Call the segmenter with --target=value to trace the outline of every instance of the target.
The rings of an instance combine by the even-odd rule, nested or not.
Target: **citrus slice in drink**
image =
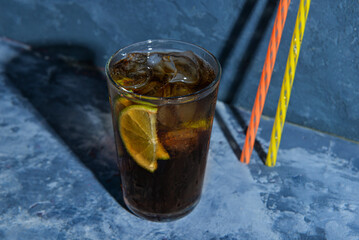
[[[156,158],[159,160],[168,160],[170,157],[168,153],[165,149],[163,145],[158,141],[157,143]]]
[[[140,166],[153,173],[157,168],[157,158],[166,159],[170,158],[168,154],[161,144],[159,144],[156,129],[156,118],[157,108],[141,105],[132,105],[125,108],[121,113],[119,119],[119,129],[122,140],[128,152],[135,162]]]

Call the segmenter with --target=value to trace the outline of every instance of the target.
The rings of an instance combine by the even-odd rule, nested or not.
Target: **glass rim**
[[[107,62],[105,67],[105,71],[107,78],[116,89],[122,93],[126,94],[127,97],[130,97],[144,101],[155,103],[176,103],[191,102],[206,96],[212,92],[217,86],[219,82],[221,75],[222,69],[220,64],[217,58],[210,52],[204,48],[194,44],[185,42],[183,41],[167,39],[150,39],[148,40],[134,43],[126,46],[118,50],[111,56]],[[173,43],[177,44],[190,46],[198,49],[204,52],[210,56],[214,61],[217,66],[218,70],[214,79],[209,85],[193,93],[185,95],[170,97],[156,97],[145,95],[140,94],[132,92],[114,81],[110,74],[109,68],[112,61],[120,52],[124,51],[129,48],[143,45],[147,43],[154,43],[152,42],[162,43]]]

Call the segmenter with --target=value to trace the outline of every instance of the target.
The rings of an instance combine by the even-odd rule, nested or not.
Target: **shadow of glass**
[[[101,70],[93,64],[94,54],[88,48],[81,46],[55,44],[51,45],[35,46],[23,52],[6,65],[5,71],[10,80],[32,104],[45,119],[56,133],[79,158],[86,167],[91,170],[94,175],[104,187],[118,202],[121,206],[128,210],[123,201],[120,176],[116,163],[116,154],[113,133],[108,95],[105,78]]]

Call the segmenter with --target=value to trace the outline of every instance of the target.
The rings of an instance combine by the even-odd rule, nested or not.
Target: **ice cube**
[[[182,82],[180,83],[172,83],[168,84],[171,86],[171,96],[184,96],[192,93],[193,92],[190,87]]]
[[[184,96],[192,93],[193,92],[190,87],[185,84],[180,82],[181,83],[168,83],[162,86],[158,91],[160,91],[161,97],[169,97]]]
[[[179,125],[179,119],[176,113],[175,109],[175,105],[163,105],[158,108],[157,117],[158,122],[163,126],[168,128],[172,129]]]
[[[176,70],[175,65],[171,57],[163,54],[157,53],[153,53],[148,56],[148,64],[151,68],[153,72],[153,79],[157,81],[159,81],[163,83],[163,85],[167,83],[170,79],[174,77],[176,73]]]
[[[161,138],[161,142],[167,151],[179,151],[186,152],[190,153],[196,149],[199,143],[199,136],[202,132],[200,130],[196,129],[179,129],[177,130],[169,131],[164,134]]]
[[[153,54],[148,54],[147,58],[147,62],[148,66],[152,67],[153,68],[154,68],[160,64],[161,64],[162,58],[162,56],[157,53],[151,53]]]
[[[142,95],[150,96],[155,97],[163,97],[163,92],[162,87],[163,89],[163,85],[161,82],[155,81],[149,81],[149,82],[136,91],[138,93]]]
[[[173,77],[168,81],[171,83],[175,83],[180,82],[188,84],[194,84],[198,83],[199,79],[199,65],[196,57],[193,52],[189,51],[185,51],[187,52],[174,52],[169,54],[170,58],[172,58],[172,60],[175,66],[176,72]]]
[[[190,103],[171,105],[166,105],[162,106],[158,109],[157,118],[160,124],[167,127],[172,128],[177,127],[186,123],[190,123],[196,120],[195,118],[197,109],[197,102],[190,102]]]
[[[128,53],[127,57],[114,64],[112,68],[112,78],[119,84],[129,89],[135,89],[139,88],[143,86],[151,79],[152,75],[152,70],[147,64],[147,54],[141,53]]]
[[[171,57],[165,55],[163,56],[156,53],[154,53],[148,56],[148,66],[153,67],[151,68],[155,71],[157,71],[161,74],[168,74],[168,73],[172,74],[176,72],[175,64],[174,63]]]
[[[180,104],[175,106],[177,115],[181,123],[186,123],[194,121],[195,116],[197,111],[197,102],[189,102],[191,103]]]

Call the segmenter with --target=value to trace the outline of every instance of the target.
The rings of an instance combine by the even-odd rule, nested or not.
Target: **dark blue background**
[[[191,42],[202,46],[212,52],[225,63],[219,96],[221,100],[225,100],[233,81],[238,81],[239,86],[236,92],[236,104],[247,109],[252,108],[276,11],[275,1],[202,0],[166,1],[113,1],[105,0],[99,1],[67,0],[55,1],[0,0],[0,35],[36,46],[73,46],[88,50],[86,56],[94,59],[95,64],[102,67],[110,55],[118,49],[129,44],[148,39],[176,39]],[[332,1],[318,0],[312,2],[299,60],[287,117],[288,121],[355,140],[359,140],[359,30],[359,5],[357,1],[350,0]],[[265,115],[274,116],[276,108],[295,20],[299,2],[295,0],[291,3],[264,111]]]

